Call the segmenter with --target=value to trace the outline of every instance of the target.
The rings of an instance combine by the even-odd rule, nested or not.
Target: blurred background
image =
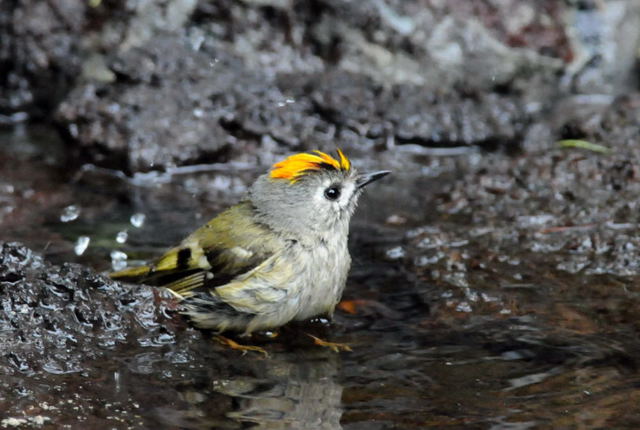
[[[0,3],[0,370],[0,425],[53,428],[259,428],[271,429],[556,428],[638,428],[640,424],[640,320],[640,233],[640,3],[636,0],[477,0],[462,2],[435,0],[10,0]],[[359,169],[390,169],[393,174],[368,189],[352,223],[350,247],[355,262],[334,324],[321,328],[330,339],[350,343],[355,352],[337,354],[308,345],[294,332],[263,344],[270,359],[227,351],[171,313],[174,305],[162,291],[111,282],[100,273],[152,258],[241,197],[254,179],[287,154],[306,150],[342,148]]]

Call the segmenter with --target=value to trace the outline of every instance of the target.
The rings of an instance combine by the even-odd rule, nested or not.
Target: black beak
[[[379,172],[367,173],[358,175],[356,179],[356,185],[359,190],[368,184],[382,178],[392,172],[389,171],[377,171]]]

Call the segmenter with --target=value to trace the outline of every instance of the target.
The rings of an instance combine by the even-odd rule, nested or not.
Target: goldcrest
[[[306,320],[320,315],[331,317],[342,295],[351,261],[347,245],[350,220],[363,189],[366,185],[387,175],[389,171],[360,174],[339,149],[336,158],[319,151],[295,154],[273,165],[270,170],[255,181],[242,201],[221,213],[149,265],[129,268],[111,274],[112,278],[166,287],[181,299],[181,310],[197,327],[219,331],[237,331],[247,334],[259,330],[274,329],[294,320]]]

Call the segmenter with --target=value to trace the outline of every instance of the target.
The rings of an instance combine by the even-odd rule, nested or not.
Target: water
[[[74,247],[74,251],[76,255],[81,256],[85,252],[88,247],[90,243],[90,237],[86,236],[79,236]]]
[[[636,276],[592,275],[562,269],[557,263],[569,259],[559,247],[514,246],[511,230],[489,225],[471,225],[464,215],[438,220],[424,196],[438,191],[447,175],[426,179],[410,168],[376,184],[365,197],[354,221],[351,242],[354,263],[343,302],[333,324],[285,328],[276,339],[261,338],[250,340],[269,351],[269,358],[230,350],[176,318],[177,330],[136,331],[127,339],[102,338],[95,346],[99,358],[89,362],[52,362],[32,378],[11,377],[25,394],[20,407],[38,410],[28,418],[56,425],[80,423],[87,428],[127,426],[169,428],[356,429],[484,428],[489,429],[567,428],[637,428],[640,424],[639,321],[637,317],[640,293]],[[2,145],[5,162],[0,164],[3,192],[2,239],[21,240],[56,263],[78,262],[102,271],[153,258],[235,199],[257,173],[248,169],[234,172],[193,171],[153,186],[136,184],[113,172],[93,168],[59,169],[58,161],[9,152]],[[338,354],[312,345],[305,333],[311,331],[331,340],[350,344],[354,352]],[[548,214],[515,218],[522,228],[544,228],[552,220]],[[242,184],[236,193],[210,188],[220,174]],[[17,415],[17,404],[10,403],[2,420],[27,419]]]
[[[63,222],[70,222],[75,220],[79,217],[80,213],[80,211],[78,207],[74,205],[71,205],[64,208],[60,217],[60,221]]]

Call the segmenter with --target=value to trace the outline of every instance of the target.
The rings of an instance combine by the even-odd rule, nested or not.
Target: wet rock
[[[374,2],[368,7],[340,1],[303,2],[291,8],[288,2],[229,2],[175,6],[182,13],[164,33],[153,19],[144,20],[144,31],[136,33],[134,24],[145,16],[141,10],[132,10],[132,18],[124,23],[106,22],[102,37],[116,32],[148,36],[119,38],[118,47],[110,57],[93,61],[88,83],[77,86],[59,110],[58,120],[67,132],[68,139],[82,148],[82,154],[98,164],[136,171],[231,159],[254,162],[280,153],[313,147],[330,148],[339,140],[342,147],[389,148],[395,143],[430,147],[475,145],[518,149],[530,126],[553,101],[559,84],[558,73],[571,56],[564,16],[574,9],[554,3],[534,5],[513,0],[506,9],[493,4],[477,7]],[[168,20],[172,6],[149,5],[159,10],[148,15]],[[109,83],[94,76],[113,76]],[[193,5],[192,20],[185,19]]]
[[[190,366],[201,339],[198,333],[172,324],[168,312],[172,300],[151,287],[122,285],[79,265],[67,264],[56,266],[44,261],[42,257],[20,244],[2,242],[0,246],[0,342],[2,349],[0,356],[0,370],[4,376],[0,384],[0,403],[3,413],[3,427],[19,423],[33,425],[53,424],[57,425],[82,423],[95,428],[109,425],[141,425],[138,412],[145,409],[142,401],[150,396],[145,390],[121,392],[122,384],[139,377],[148,378],[150,372],[167,377],[180,374],[181,367]],[[175,389],[160,390],[153,393],[156,399],[176,398]]]
[[[603,4],[593,1],[582,2],[581,7],[565,11],[565,17],[572,30],[567,32],[571,55],[562,82],[564,87],[573,93],[582,94],[615,94],[623,92],[637,84],[634,69],[634,65],[637,61],[637,52],[640,41],[640,29],[637,24],[640,14],[640,3],[630,1],[614,1]]]
[[[234,78],[242,78],[227,71],[220,73],[212,68],[212,60],[207,56],[193,51],[173,38],[158,38],[146,48],[133,49],[115,61],[112,70],[120,77],[113,85],[90,84],[77,88],[71,93],[69,101],[62,104],[59,110],[59,118],[65,121],[68,132],[92,158],[99,162],[108,157],[111,161],[125,159],[130,170],[148,170],[156,166],[202,162],[214,159],[229,142],[232,137],[227,134],[220,123],[227,111],[234,109],[235,101],[232,96],[227,96],[223,91],[233,85]]]
[[[64,123],[70,137],[76,139],[87,156],[96,162],[123,168],[121,160],[127,163],[127,170],[143,171],[177,165],[224,161],[230,158],[242,159],[262,148],[267,155],[287,150],[277,150],[278,143],[285,146],[307,147],[309,139],[323,140],[327,145],[335,135],[326,132],[331,127],[320,118],[311,114],[310,104],[279,88],[275,82],[246,69],[237,60],[222,52],[193,51],[186,39],[159,36],[143,48],[137,48],[114,59],[111,68],[118,76],[117,83],[105,85],[90,84],[77,88],[59,109],[58,118]]]
[[[35,111],[41,113],[51,111],[71,87],[80,70],[79,52],[85,25],[87,21],[87,2],[79,0],[75,1],[59,1],[41,2],[36,0],[24,2],[3,2],[0,9],[0,114],[18,111]]]
[[[35,375],[45,373],[60,374],[86,371],[86,362],[100,357],[118,345],[134,341],[139,338],[158,336],[161,331],[159,324],[168,320],[155,290],[144,287],[125,287],[77,265],[52,266],[30,250],[16,243],[1,243],[0,248],[0,276],[2,312],[0,318],[3,351],[1,367],[4,375]]]
[[[511,97],[504,97],[493,94],[470,97],[462,97],[457,95],[441,96],[434,96],[428,92],[410,88],[402,88],[389,104],[390,108],[387,118],[397,124],[395,135],[397,143],[402,144],[416,143],[427,147],[476,145],[491,148],[517,148],[522,134],[529,124],[530,118],[522,108],[522,104]]]
[[[25,2],[4,2],[0,9],[0,94],[0,114],[23,111],[23,116],[7,115],[0,122],[24,121],[29,115],[46,118],[75,85],[86,79],[108,82],[114,80],[111,71],[106,68],[101,53],[121,49],[129,49],[143,44],[159,31],[169,33],[182,28],[194,7],[194,0],[180,0],[141,2],[78,1]]]
[[[578,8],[555,2],[532,3],[515,0],[507,4],[457,5],[373,1],[364,5],[341,1],[303,2],[292,8],[289,2],[240,2],[196,3],[191,0],[139,2],[41,3],[13,8],[8,3],[0,13],[4,25],[1,54],[5,79],[0,84],[8,90],[1,106],[7,112],[33,107],[45,111],[51,110],[75,83],[79,87],[66,101],[85,109],[93,131],[75,130],[80,115],[61,115],[72,140],[85,144],[105,128],[91,116],[105,115],[101,103],[87,103],[85,92],[101,91],[111,106],[122,101],[108,93],[121,91],[123,80],[136,78],[130,72],[140,65],[140,73],[150,72],[136,58],[140,54],[147,62],[156,60],[177,71],[183,67],[180,59],[193,57],[179,45],[186,44],[194,51],[202,51],[215,62],[217,54],[237,59],[231,70],[241,76],[248,70],[255,74],[247,81],[240,79],[240,87],[249,87],[248,94],[255,98],[251,86],[274,87],[273,78],[285,81],[294,76],[310,85],[327,72],[335,70],[370,79],[372,88],[398,86],[412,93],[415,87],[426,93],[453,94],[452,117],[481,109],[480,119],[492,113],[459,95],[479,91],[521,96],[528,103],[539,103],[554,95],[558,82],[557,74],[568,64],[564,80],[579,92],[600,91],[613,80],[613,90],[628,82],[639,37],[632,24],[640,12],[631,1],[618,1],[600,5],[588,2]],[[149,118],[164,118],[176,113],[187,125],[176,134],[188,141],[172,154],[163,155],[143,142],[148,134],[124,137],[133,150],[131,166],[144,169],[150,166],[137,163],[141,153],[158,165],[192,163],[194,156],[206,159],[218,150],[218,140],[239,138],[232,133],[212,133],[216,143],[204,144],[202,134],[213,130],[187,120],[194,108],[188,103],[176,107],[176,112],[159,112]],[[150,81],[137,82],[143,89],[130,82],[129,93],[157,93],[137,96],[137,102],[147,109],[166,100],[187,99],[200,88],[183,89],[167,88],[163,85],[151,85]],[[314,124],[301,140],[320,138],[328,127],[316,118],[322,113],[311,110],[303,119],[283,117],[283,126],[299,132],[299,123]],[[94,144],[91,158],[121,157],[121,137],[115,135]],[[119,127],[136,130],[135,124],[120,124],[128,115],[110,117]],[[291,133],[275,133],[286,145],[296,144]],[[195,67],[208,71],[206,66],[186,66],[186,76],[193,80]],[[268,105],[259,109],[260,115],[268,115],[272,99],[259,97]],[[252,140],[260,140],[266,134],[249,126]],[[82,81],[103,84],[106,88],[84,88]],[[232,105],[224,107],[245,117],[241,107]],[[359,125],[366,130],[379,128],[379,123]],[[289,85],[277,86],[287,100]],[[467,130],[483,132],[484,122]],[[421,112],[430,110],[430,103],[418,105]],[[444,134],[460,135],[459,130],[445,130]],[[173,37],[173,44],[154,40]],[[343,109],[351,111],[349,99]],[[155,79],[168,78],[160,73]]]
[[[341,1],[330,1],[320,15],[317,23],[312,28],[312,34],[320,45],[334,44],[334,61],[345,70],[371,77],[381,84],[410,84],[424,87],[431,91],[447,90],[461,84],[476,89],[511,83],[525,69],[544,69],[554,64],[536,55],[541,49],[533,44],[522,43],[521,47],[526,46],[533,49],[529,51],[509,49],[507,36],[500,33],[502,29],[480,24],[482,20],[498,22],[503,19],[513,25],[513,32],[532,23],[523,24],[521,16],[513,15],[498,17],[502,12],[496,7],[478,8],[456,5],[432,4],[427,7],[417,2],[391,2],[373,1],[368,4],[357,4]],[[557,17],[558,11],[542,7],[538,10],[523,2],[513,2],[512,9],[530,9],[530,21],[536,22],[548,19],[554,32],[562,32],[562,26]],[[539,11],[541,16],[533,17]]]
[[[540,140],[525,153],[514,156],[495,154],[490,158],[473,154],[458,156],[436,180],[438,191],[425,199],[425,207],[439,215],[431,222],[438,226],[435,232],[432,227],[415,230],[407,235],[410,246],[403,248],[406,260],[419,270],[430,271],[429,277],[457,288],[475,284],[472,272],[466,271],[473,261],[479,262],[505,255],[514,267],[521,267],[525,261],[543,261],[551,267],[572,273],[635,276],[640,274],[637,231],[640,184],[636,160],[640,155],[636,144],[640,131],[637,94],[629,94],[611,100],[610,104],[593,104],[586,109],[571,109],[569,100],[556,114],[557,131],[541,125],[536,133]],[[556,144],[556,136],[585,140],[606,146],[609,152],[603,153],[574,148],[563,148]],[[455,244],[464,242],[465,252],[455,253]],[[494,257],[483,254],[489,248]]]
[[[630,155],[635,150],[634,146],[640,129],[638,122],[640,115],[640,92],[631,92],[617,97],[611,96],[597,96],[591,97],[579,96],[567,99],[556,108],[556,126],[561,137],[567,139],[586,139],[610,147],[615,154],[626,153]]]

